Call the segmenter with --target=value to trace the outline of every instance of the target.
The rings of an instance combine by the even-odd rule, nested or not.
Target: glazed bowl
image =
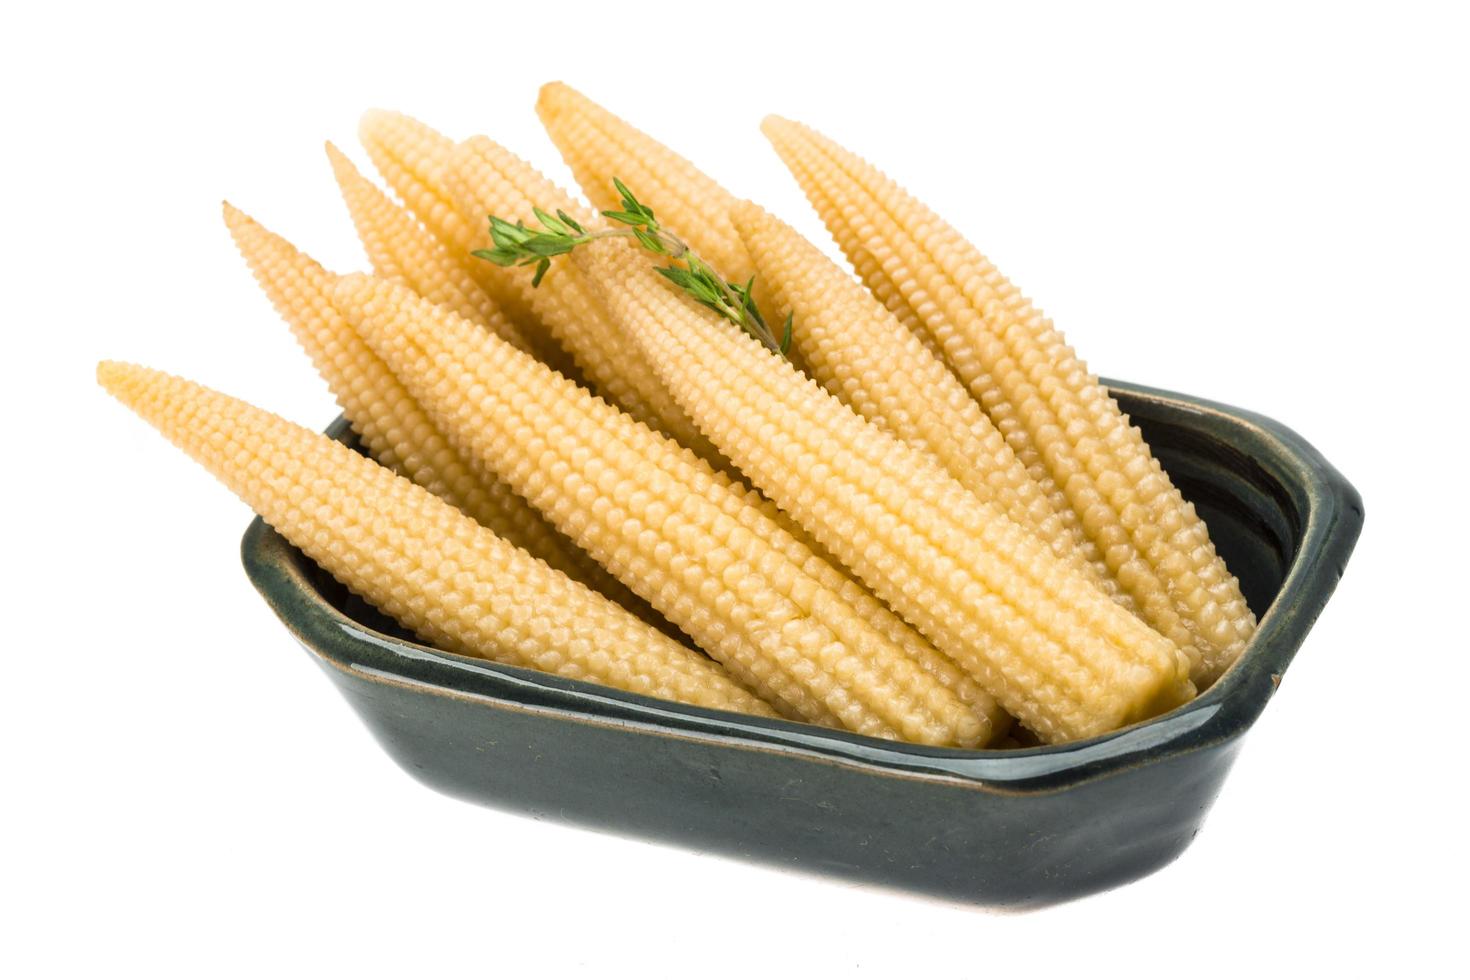
[[[1166,715],[1086,741],[1027,750],[979,751],[926,747],[676,704],[428,648],[356,598],[257,519],[243,536],[242,557],[250,579],[282,622],[316,659],[388,753],[413,777],[452,796],[505,809],[791,868],[988,905],[1034,907],[1102,890],[1151,872],[1177,857],[1196,835],[1251,726],[1276,692],[1282,676],[1342,574],[1364,516],[1357,492],[1309,445],[1286,427],[1255,414],[1180,395],[1109,381],[1121,406],[1142,429],[1156,456],[1202,517],[1261,622],[1241,661],[1203,695]],[[350,432],[340,418],[328,433],[350,442]]]

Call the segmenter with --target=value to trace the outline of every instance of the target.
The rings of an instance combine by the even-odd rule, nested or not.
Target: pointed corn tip
[[[365,112],[359,123],[358,138],[380,172],[399,193],[412,196],[422,189],[416,185],[435,187],[439,181],[432,173],[455,143],[452,139],[422,121],[401,112],[375,109]]]
[[[379,135],[399,127],[405,127],[418,131],[422,134],[446,139],[443,134],[418,118],[400,111],[377,108],[372,108],[364,112],[359,121],[358,133],[360,138],[366,141],[373,135]]]
[[[782,132],[788,130],[794,125],[792,121],[775,114],[769,114],[762,119],[760,126],[761,132],[769,138],[773,138]]]
[[[536,102],[536,108],[538,112],[552,108],[553,104],[566,101],[569,97],[579,95],[577,91],[565,83],[559,80],[545,82],[539,89]]]
[[[334,173],[340,184],[347,179],[360,176],[360,172],[352,162],[335,144],[329,140],[324,142],[324,149]]]
[[[744,235],[749,228],[761,220],[766,214],[765,209],[751,200],[746,199],[737,201],[729,207],[729,217],[739,233]]]
[[[114,381],[120,377],[124,370],[124,365],[120,362],[109,360],[101,360],[96,367],[96,380],[104,387],[110,388]]]
[[[348,310],[358,306],[365,290],[375,282],[374,277],[362,272],[353,272],[333,275],[327,288],[333,305],[346,314]],[[361,329],[356,322],[356,318],[349,317],[357,328]]]
[[[360,135],[376,130],[393,120],[399,114],[390,110],[378,108],[369,108],[360,116],[358,129]]]
[[[247,242],[262,232],[269,233],[261,224],[248,214],[226,201],[222,203],[222,212],[224,221],[231,236],[238,248],[244,250]]]
[[[126,404],[131,405],[139,382],[148,371],[140,366],[125,362],[110,360],[103,360],[98,362],[96,369],[96,380],[107,392]]]
[[[364,112],[358,121],[358,140],[371,151],[376,146],[390,140],[392,132],[407,121],[413,121],[401,113],[391,110],[372,108]]]
[[[385,311],[385,303],[402,297],[394,286],[366,273],[354,272],[334,276],[327,288],[330,301],[362,339],[375,349],[388,335],[388,325],[379,315]]]

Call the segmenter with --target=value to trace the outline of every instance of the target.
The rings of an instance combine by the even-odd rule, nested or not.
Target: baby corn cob
[[[536,107],[542,123],[589,200],[600,210],[617,210],[621,201],[612,181],[618,177],[656,211],[660,220],[729,280],[745,282],[755,269],[728,215],[735,198],[693,164],[564,83],[552,82],[541,87]]]
[[[715,663],[661,633],[618,606],[506,542],[432,494],[339,443],[241,401],[162,372],[105,361],[97,369],[99,383],[215,475],[285,537],[344,585],[431,643],[443,649],[710,708],[770,716],[772,709],[731,680]]]
[[[628,343],[575,266],[557,262],[534,289],[528,269],[498,270],[514,277],[524,302],[536,313],[594,388],[634,418],[678,440],[706,459],[720,461],[719,455],[678,406],[634,344]],[[606,224],[520,158],[485,137],[476,136],[454,148],[447,176],[466,214],[493,215],[509,220],[532,220],[534,206],[549,211],[564,210],[589,229]]]
[[[323,376],[356,432],[374,458],[446,500],[500,536],[548,562],[553,567],[642,610],[634,596],[547,523],[536,510],[475,461],[459,452],[434,425],[428,415],[332,305],[330,291],[335,277],[310,258],[227,203],[223,212],[232,237],[262,288]]]
[[[360,120],[359,137],[376,168],[396,194],[462,266],[525,339],[531,341],[539,357],[564,374],[573,375],[571,360],[547,334],[507,271],[472,256],[472,250],[490,246],[487,215],[461,215],[456,198],[445,181],[454,142],[422,122],[403,114],[381,110],[370,110]]]
[[[868,423],[755,340],[667,288],[649,264],[614,242],[598,242],[573,256],[605,289],[605,300],[688,411],[737,465],[895,609],[976,676],[1010,713],[1050,742],[1088,737],[1173,707],[1193,695],[1186,656],[1067,566],[1033,535],[969,493],[931,459]]]
[[[456,313],[485,327],[524,351],[532,349],[520,333],[448,250],[412,216],[362,175],[345,155],[329,142],[326,151],[345,202],[373,268],[378,276],[402,282],[430,301],[446,305]]]
[[[871,165],[804,126],[771,117],[762,127],[845,251],[875,257],[867,272],[903,297],[1036,478],[1063,493],[1125,591],[1135,599],[1140,616],[1189,654],[1195,683],[1209,685],[1238,657],[1256,627],[1238,586],[1215,551],[1206,528],[1152,456],[1139,433],[1052,325],[1004,279],[983,255],[941,219]]]
[[[869,252],[854,238],[844,238],[840,244],[847,258],[872,295],[888,309],[891,314],[920,340],[933,356],[949,367],[943,348],[925,326],[923,319],[909,304],[902,293],[883,273],[883,265],[877,256]],[[822,193],[822,188],[813,184],[802,184],[806,195],[820,215],[834,210]],[[1056,512],[1061,513],[1070,508],[1059,488],[1050,485],[1050,477],[1040,481]],[[932,307],[925,307],[925,314],[932,313]],[[1033,471],[1033,480],[1038,475]]]
[[[730,484],[688,452],[502,342],[393,283],[350,275],[341,279],[333,295],[341,308],[445,428],[460,430],[482,458],[588,551],[681,628],[736,678],[787,715],[872,735],[936,744],[981,745],[995,731],[995,719],[961,700],[839,595],[803,569],[814,557],[793,561],[794,540],[773,548],[779,529]]]
[[[1038,536],[1064,561],[1076,567],[1112,596],[1125,598],[1069,506],[1059,515],[966,388],[884,306],[793,229],[750,202],[736,203],[730,215],[756,266],[757,276],[771,292],[774,317],[779,321],[789,313],[802,325],[792,336],[807,372],[857,413],[911,445],[929,452],[965,488]]]
[[[359,124],[359,139],[374,165],[399,198],[473,275],[476,269],[468,253],[477,246],[478,238],[474,230],[462,219],[444,182],[444,173],[453,141],[420,121],[401,113],[375,109],[364,113]]]

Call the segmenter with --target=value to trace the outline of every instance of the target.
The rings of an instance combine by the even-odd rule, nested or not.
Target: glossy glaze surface
[[[241,552],[251,580],[284,623],[323,666],[387,751],[412,775],[443,792],[493,806],[800,869],[985,904],[1031,906],[1064,900],[1131,880],[1173,860],[1196,835],[1249,728],[1276,691],[1285,670],[1339,580],[1362,524],[1362,504],[1353,488],[1295,432],[1260,416],[1191,398],[1109,382],[1171,476],[1204,517],[1261,624],[1242,660],[1202,697],[1160,718],[1084,742],[1021,751],[985,752],[928,748],[688,707],[427,649],[350,595],[258,520],[251,522]],[[329,432],[345,437],[340,419]]]

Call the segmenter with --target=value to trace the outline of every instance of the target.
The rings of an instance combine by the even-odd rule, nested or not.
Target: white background
[[[1451,8],[1221,5],[1217,10],[845,4],[828,12],[708,1],[702,4],[418,3],[314,13],[305,3],[166,10],[127,5],[10,8],[0,39],[5,109],[3,246],[5,605],[0,973],[12,976],[392,975],[807,976],[1103,976],[1450,971],[1463,921],[1466,655],[1466,409],[1470,266],[1465,25]],[[692,157],[733,190],[758,199],[828,241],[755,127],[767,111],[810,121],[898,176],[967,233],[1052,314],[1097,371],[1258,409],[1300,430],[1362,490],[1368,527],[1340,589],[1257,728],[1197,842],[1176,864],[1127,888],[1034,914],[1005,915],[831,883],[508,816],[440,797],[401,774],[247,585],[235,553],[247,510],[92,383],[97,357],[127,358],[186,374],[315,426],[333,417],[332,401],[238,261],[217,213],[224,196],[341,270],[364,265],[319,144],[330,137],[356,156],[355,119],[370,105],[408,110],[456,137],[483,131],[568,179],[531,109],[539,82],[560,76]]]

